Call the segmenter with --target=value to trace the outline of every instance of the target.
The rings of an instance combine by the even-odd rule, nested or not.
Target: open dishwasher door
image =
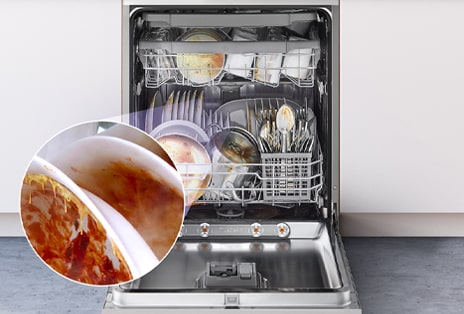
[[[237,311],[241,313],[255,312],[268,313],[272,312],[279,313],[283,311],[290,313],[361,313],[350,273],[341,242],[331,243],[326,225],[314,221],[313,223],[287,223],[293,235],[283,239],[276,238],[267,240],[233,239],[220,236],[212,237],[207,240],[192,240],[187,236],[178,241],[173,251],[159,267],[145,277],[126,285],[110,289],[104,312],[111,313],[130,309],[132,313],[156,312],[169,313],[202,311],[216,313],[226,309],[230,312]],[[211,225],[212,231],[218,233],[225,226]],[[262,229],[272,229],[276,225],[264,224]],[[244,229],[246,225],[236,225],[235,228]],[[187,229],[194,229],[196,226],[187,225]]]
[[[201,312],[280,313],[362,313],[339,231],[339,1],[294,1],[282,3],[256,0],[221,4],[216,1],[190,1],[188,5],[175,2],[168,6],[155,1],[149,5],[123,1],[123,113],[129,115],[131,124],[149,133],[168,150],[184,180],[186,196],[186,214],[183,227],[173,251],[151,273],[133,282],[109,289],[103,313],[192,313]],[[193,152],[205,158],[194,160],[183,158]]]

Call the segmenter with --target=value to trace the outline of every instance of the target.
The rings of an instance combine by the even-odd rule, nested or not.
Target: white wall
[[[345,213],[378,212],[456,212],[464,213],[464,96],[464,43],[462,35],[464,28],[464,2],[451,0],[442,1],[426,0],[395,1],[389,0],[342,0],[341,9],[341,166],[341,210]]]
[[[0,128],[2,151],[0,170],[2,177],[0,184],[0,212],[19,212],[19,193],[23,174],[31,158],[44,142],[64,128],[80,122],[119,115],[121,111],[120,71],[121,55],[120,39],[121,33],[121,0],[53,0],[44,1],[22,0],[12,1],[0,0],[0,102],[2,110]]]
[[[464,175],[464,123],[464,106],[461,95],[464,69],[464,45],[462,39],[464,2],[449,0],[442,1],[430,0],[341,0],[341,213],[446,212],[464,213],[464,202],[461,179]],[[19,192],[22,176],[31,157],[46,140],[65,127],[86,120],[110,117],[120,113],[120,54],[121,0],[57,0],[53,1],[13,0],[0,0],[0,102],[3,112],[0,127],[2,148],[0,212],[19,212]],[[359,222],[352,225],[359,229]]]

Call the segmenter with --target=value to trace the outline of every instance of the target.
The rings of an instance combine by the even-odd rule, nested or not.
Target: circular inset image
[[[58,134],[45,144],[32,160],[25,174],[21,191],[21,221],[28,240],[39,257],[52,269],[70,280],[91,285],[110,285],[119,284],[139,278],[154,269],[170,251],[176,242],[184,218],[184,196],[181,176],[168,155],[160,145],[148,134],[128,125],[111,122],[90,122],[71,127]]]

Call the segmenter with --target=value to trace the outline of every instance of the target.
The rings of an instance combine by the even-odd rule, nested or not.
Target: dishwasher
[[[339,159],[339,2],[329,0],[277,2],[239,0],[234,3],[199,1],[163,3],[156,1],[123,1],[123,111],[132,125],[149,133],[168,150],[183,178],[186,204],[184,222],[177,241],[172,250],[156,269],[137,280],[108,289],[103,313],[207,313],[361,313],[358,297],[341,239],[339,225],[340,198]]]

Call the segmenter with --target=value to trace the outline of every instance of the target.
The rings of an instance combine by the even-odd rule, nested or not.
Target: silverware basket
[[[317,198],[318,192],[322,186],[322,158],[312,161],[312,153],[261,153],[262,167],[262,176],[263,200],[273,202],[287,202],[291,200],[295,202],[317,202]]]

